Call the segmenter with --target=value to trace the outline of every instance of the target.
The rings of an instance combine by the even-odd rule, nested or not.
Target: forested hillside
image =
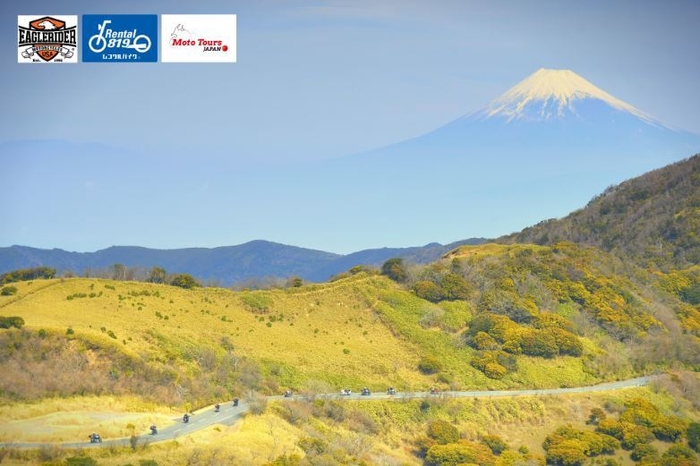
[[[603,249],[633,260],[641,266],[665,270],[686,268],[700,263],[700,155],[696,155],[685,160],[654,171],[609,188],[602,194],[593,199],[586,207],[573,213],[562,219],[544,221],[519,233],[500,238],[499,241],[550,245],[562,241],[570,241]]]

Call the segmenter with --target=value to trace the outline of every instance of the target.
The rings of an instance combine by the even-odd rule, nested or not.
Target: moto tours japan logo
[[[18,15],[18,63],[78,63],[77,48],[77,15],[32,16],[26,15]]]
[[[82,15],[82,28],[83,34],[82,41],[82,62],[156,62],[158,58],[158,15]]]
[[[161,62],[223,62],[232,63],[236,62],[236,14],[185,14],[179,15],[163,14],[161,18],[161,39],[162,43]]]

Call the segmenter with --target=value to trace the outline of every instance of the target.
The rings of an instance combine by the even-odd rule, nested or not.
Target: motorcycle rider
[[[152,424],[150,427],[151,433],[152,435],[156,435],[158,432],[157,433],[157,428],[155,424]]]
[[[186,412],[183,417],[183,421],[184,423],[188,423],[189,421],[189,416]]]

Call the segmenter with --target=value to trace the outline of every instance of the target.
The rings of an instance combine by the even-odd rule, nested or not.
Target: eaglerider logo
[[[77,15],[49,16],[40,17],[25,15],[18,15],[18,63],[78,63],[77,50],[77,25],[78,19]]]

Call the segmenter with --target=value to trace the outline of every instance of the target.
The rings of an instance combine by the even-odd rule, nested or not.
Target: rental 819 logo
[[[83,15],[82,27],[83,31],[83,62],[156,62],[158,49],[158,24],[157,15]]]

